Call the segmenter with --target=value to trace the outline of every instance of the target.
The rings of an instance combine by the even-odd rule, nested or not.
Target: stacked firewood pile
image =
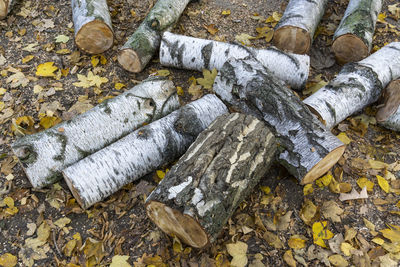
[[[261,50],[232,44],[183,36],[169,32],[178,20],[189,1],[159,0],[136,31],[130,36],[119,52],[118,61],[123,68],[131,72],[141,72],[158,50],[161,64],[166,66],[191,70],[216,69],[218,73],[213,86],[215,94],[210,94],[180,108],[175,86],[171,81],[161,78],[150,78],[119,96],[104,102],[87,112],[42,132],[20,138],[11,146],[33,187],[38,188],[50,185],[63,177],[80,205],[87,208],[109,196],[127,184],[164,165],[178,161],[147,199],[146,210],[150,219],[166,233],[179,237],[184,242],[196,248],[203,248],[215,239],[237,207],[250,193],[267,171],[273,161],[278,161],[302,184],[311,183],[326,173],[342,156],[346,146],[329,130],[349,116],[376,102],[383,93],[386,101],[377,114],[377,120],[383,127],[400,130],[400,81],[400,43],[393,42],[369,56],[377,16],[382,6],[381,0],[351,1],[335,34],[332,48],[339,63],[346,63],[338,75],[324,87],[303,101],[291,90],[302,90],[307,80],[310,63],[308,54],[315,31],[325,11],[327,0],[291,0],[276,29],[273,41],[276,47]],[[75,29],[75,44],[83,51],[90,54],[102,53],[113,45],[113,30],[106,0],[71,0]],[[12,6],[12,1],[0,1],[0,17],[4,18]]]

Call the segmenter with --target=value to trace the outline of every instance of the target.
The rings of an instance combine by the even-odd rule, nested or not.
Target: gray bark
[[[379,124],[380,125],[391,130],[400,131],[400,79],[392,81],[385,90],[384,95],[384,104],[378,111],[376,115],[376,119]]]
[[[304,100],[304,102],[316,112],[327,127],[331,128],[338,124],[349,116],[360,111],[367,106],[377,101],[383,90],[389,83],[392,80],[400,77],[400,42],[394,42],[387,45],[368,57],[356,63],[352,63],[345,65],[337,76],[326,86]]]
[[[239,45],[207,40],[179,35],[168,32],[164,32],[160,47],[160,63],[165,66],[181,68],[201,71],[205,69],[211,70],[215,67],[218,71],[228,59],[232,57],[239,59],[252,55],[258,60],[278,78],[284,81],[294,89],[300,90],[303,89],[308,78],[310,59],[308,55],[299,55],[290,53],[286,53],[272,47],[267,49],[256,49]]]
[[[334,38],[333,49],[340,62],[351,62],[358,61],[367,56],[371,50],[374,31],[377,18],[382,6],[382,0],[350,0],[350,1],[343,17],[334,35],[333,40]]]
[[[148,216],[167,234],[174,234],[182,241],[196,248],[201,248],[214,241],[239,204],[250,194],[259,181],[266,173],[275,157],[276,145],[274,136],[262,121],[248,115],[235,113],[220,116],[204,131],[198,137],[188,150],[168,173],[146,200],[146,208]]]
[[[18,139],[12,146],[12,150],[19,159],[29,180],[34,188],[39,188],[56,182],[61,176],[60,171],[70,165],[128,134],[144,124],[158,119],[168,114],[179,107],[179,102],[174,85],[171,81],[163,79],[148,79],[122,94],[112,99],[105,101],[87,112],[76,117],[69,121],[64,122],[44,131]]]
[[[160,46],[161,36],[163,32],[172,28],[178,20],[187,5],[192,0],[158,0],[142,23],[135,32],[131,35],[123,46],[122,46],[118,56],[118,60],[122,67],[127,70],[133,72],[140,72],[143,70]]]
[[[279,159],[282,165],[303,184],[309,183],[318,178],[337,162],[343,153],[345,148],[344,144],[331,133],[309,110],[292,91],[285,86],[282,81],[277,79],[257,61],[253,59],[237,60],[231,59],[226,62],[216,78],[214,84],[214,91],[223,99],[243,112],[264,120],[278,139],[281,149]]]
[[[328,0],[290,0],[282,17],[276,27],[276,30],[274,36],[274,43],[279,49],[296,53],[303,54],[309,51],[313,38],[316,29],[325,11]]]
[[[99,54],[109,49],[113,44],[113,33],[111,19],[108,8],[107,1],[105,0],[71,0],[72,12],[75,31],[75,42],[78,47],[85,52],[92,54]]]
[[[125,185],[166,164],[170,163],[178,157],[182,155],[197,136],[202,131],[217,117],[228,112],[226,106],[214,95],[207,95],[189,104],[161,119],[153,122],[141,128],[110,145],[67,168],[63,172],[64,177],[73,194],[83,208],[87,208],[115,192]]]
[[[13,0],[0,0],[0,20],[5,18],[10,11],[12,3],[13,3]]]

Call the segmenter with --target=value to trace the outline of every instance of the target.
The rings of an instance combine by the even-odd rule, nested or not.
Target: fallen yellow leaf
[[[387,180],[383,177],[379,175],[376,175],[378,182],[379,185],[384,192],[389,193],[390,189],[390,186]]]
[[[350,144],[352,140],[345,134],[347,133],[341,132],[338,136],[337,134],[337,138],[343,142],[343,143],[347,145],[348,144]]]
[[[58,70],[58,67],[54,66],[54,62],[47,62],[45,63],[39,64],[37,68],[36,74],[37,76],[46,77],[55,77],[54,71]]]
[[[360,178],[357,181],[358,186],[362,189],[362,188],[366,187],[369,192],[373,191],[374,183],[366,178],[364,177]]]
[[[6,253],[0,256],[0,266],[7,267],[12,267],[16,266],[18,260],[17,257],[9,253]]]
[[[314,243],[322,247],[326,248],[326,245],[324,241],[325,240],[331,239],[334,235],[328,228],[327,230],[327,221],[322,221],[320,222],[315,222],[312,227],[313,237]]]
[[[306,184],[303,188],[303,192],[304,196],[311,194],[313,192],[313,188],[312,184]]]

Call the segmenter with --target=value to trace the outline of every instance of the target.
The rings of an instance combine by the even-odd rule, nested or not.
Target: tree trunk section
[[[202,132],[178,162],[166,175],[146,201],[146,211],[151,220],[166,233],[175,235],[182,241],[193,247],[201,248],[214,241],[238,206],[252,191],[259,181],[266,173],[275,157],[276,145],[274,136],[262,121],[248,115],[236,113],[223,115],[216,119],[209,128]]]
[[[10,10],[12,2],[14,1],[12,0],[0,0],[0,20],[4,19],[6,17]]]
[[[395,80],[390,83],[387,87],[384,92],[384,105],[378,111],[376,115],[376,119],[379,124],[384,127],[396,131],[400,131],[400,78],[399,80]]]
[[[166,164],[170,163],[183,154],[196,137],[202,131],[217,117],[228,112],[226,106],[214,95],[207,95],[202,98],[185,106],[163,118],[141,128],[110,145],[67,168],[63,172],[64,177],[74,196],[83,208],[87,208],[117,191],[125,185]]]
[[[114,39],[111,20],[106,0],[71,0],[73,19],[75,31],[75,42],[78,48],[87,53],[92,54],[99,54],[109,49],[113,44]]]
[[[201,71],[204,69],[212,70],[214,68],[220,70],[225,62],[232,57],[239,59],[245,58],[250,55],[254,57],[258,60],[278,78],[284,81],[294,89],[299,90],[303,89],[308,78],[310,59],[308,55],[300,55],[283,52],[275,48],[271,48],[260,50],[239,45],[196,38],[165,32],[162,38],[160,48],[160,63],[165,66]]]
[[[322,124],[309,110],[291,90],[285,86],[283,82],[277,79],[255,59],[236,60],[232,58],[226,62],[217,76],[214,83],[214,91],[224,100],[233,105],[243,112],[264,120],[278,139],[281,150],[278,160],[294,176],[303,184],[309,183],[318,178],[331,168],[339,159],[344,151],[345,145],[327,129]]]
[[[142,23],[138,28],[128,39],[121,49],[118,55],[118,61],[121,66],[128,71],[137,73],[143,70],[160,46],[162,32],[172,28],[178,20],[187,5],[192,0],[158,0]]]
[[[290,0],[282,17],[277,26],[274,35],[273,42],[275,46],[282,50],[300,54],[306,54],[310,49],[314,34],[317,27],[325,11],[328,0]]]
[[[81,159],[116,141],[144,124],[158,119],[179,108],[179,102],[174,85],[171,81],[164,79],[149,79],[116,97],[104,102],[85,113],[78,116],[69,121],[61,123],[52,128],[39,133],[27,136],[17,140],[12,146],[13,152],[19,159],[29,180],[34,188],[39,188],[56,182],[61,176],[60,171]]]
[[[338,62],[342,64],[346,63],[359,61],[368,56],[372,46],[372,41],[377,18],[382,6],[382,0],[350,0],[350,1],[343,17],[333,37],[334,41],[332,47]]]
[[[344,66],[337,76],[326,86],[322,88],[304,100],[304,103],[308,105],[320,118],[328,128],[332,128],[352,114],[360,111],[367,106],[377,101],[383,90],[391,80],[396,79],[400,77],[400,42],[394,42],[387,45],[368,57],[356,63],[350,63]]]

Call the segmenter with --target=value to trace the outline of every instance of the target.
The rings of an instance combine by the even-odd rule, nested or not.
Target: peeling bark
[[[67,168],[63,172],[64,177],[74,196],[83,208],[87,208],[117,191],[125,185],[166,164],[170,163],[183,154],[196,137],[202,131],[217,117],[228,112],[226,106],[214,95],[207,95],[202,98],[189,104],[161,119],[153,122],[141,128],[110,145]]]
[[[223,99],[245,113],[253,115],[260,119],[263,119],[277,137],[280,149],[279,161],[294,176],[303,184],[309,183],[318,178],[331,168],[339,159],[344,151],[345,145],[328,130],[309,110],[291,90],[284,85],[282,81],[277,79],[255,59],[236,60],[232,58],[226,62],[217,76],[214,83],[214,91]]]
[[[174,0],[158,0],[142,23],[138,28],[128,39],[121,49],[118,55],[118,62],[123,68],[131,72],[140,72],[143,70],[159,47],[162,33],[172,28],[178,20],[187,5],[192,0],[182,0],[178,1]]]
[[[187,244],[197,248],[201,248],[214,241],[237,207],[252,191],[259,181],[266,173],[275,157],[276,145],[274,136],[262,121],[248,115],[235,113],[220,116],[204,131],[198,137],[188,150],[168,173],[146,200],[146,211],[151,220],[165,232],[174,235]]]
[[[13,2],[13,0],[0,0],[0,20],[5,18],[9,12],[11,8],[11,6]]]
[[[333,127],[351,115],[361,110],[367,106],[377,101],[383,90],[391,80],[396,79],[400,77],[400,42],[394,42],[387,45],[368,57],[356,63],[350,63],[344,66],[338,75],[326,86],[304,100],[304,103],[308,105],[320,118],[329,129]]]
[[[378,111],[376,115],[376,119],[379,124],[384,127],[396,131],[400,131],[400,78],[399,80],[395,80],[390,83],[387,87],[384,92],[384,104]]]
[[[61,178],[61,170],[126,135],[144,124],[158,119],[168,114],[179,107],[179,102],[174,85],[171,81],[163,79],[149,79],[120,95],[104,102],[85,113],[45,131],[18,139],[12,146],[13,152],[19,159],[29,180],[34,188],[39,188],[53,183]]]
[[[71,0],[73,19],[75,31],[75,42],[78,48],[89,54],[99,54],[111,48],[114,39],[111,20],[106,0]]]
[[[332,47],[338,62],[343,63],[354,62],[359,61],[368,56],[372,46],[372,41],[377,18],[382,6],[382,0],[350,0],[350,1],[343,17],[333,37],[334,41]]]
[[[300,90],[303,89],[308,78],[310,59],[308,55],[300,55],[283,52],[275,48],[271,48],[260,50],[248,47],[232,44],[196,38],[165,32],[162,38],[160,48],[160,63],[165,66],[201,71],[204,69],[212,70],[214,68],[220,70],[224,63],[231,57],[241,59],[251,55],[258,60],[278,78],[284,81],[294,89]]]
[[[314,34],[317,27],[325,11],[328,0],[290,0],[282,17],[276,27],[276,30],[274,34],[273,42],[275,46],[282,50],[300,54],[306,54],[310,49]]]

